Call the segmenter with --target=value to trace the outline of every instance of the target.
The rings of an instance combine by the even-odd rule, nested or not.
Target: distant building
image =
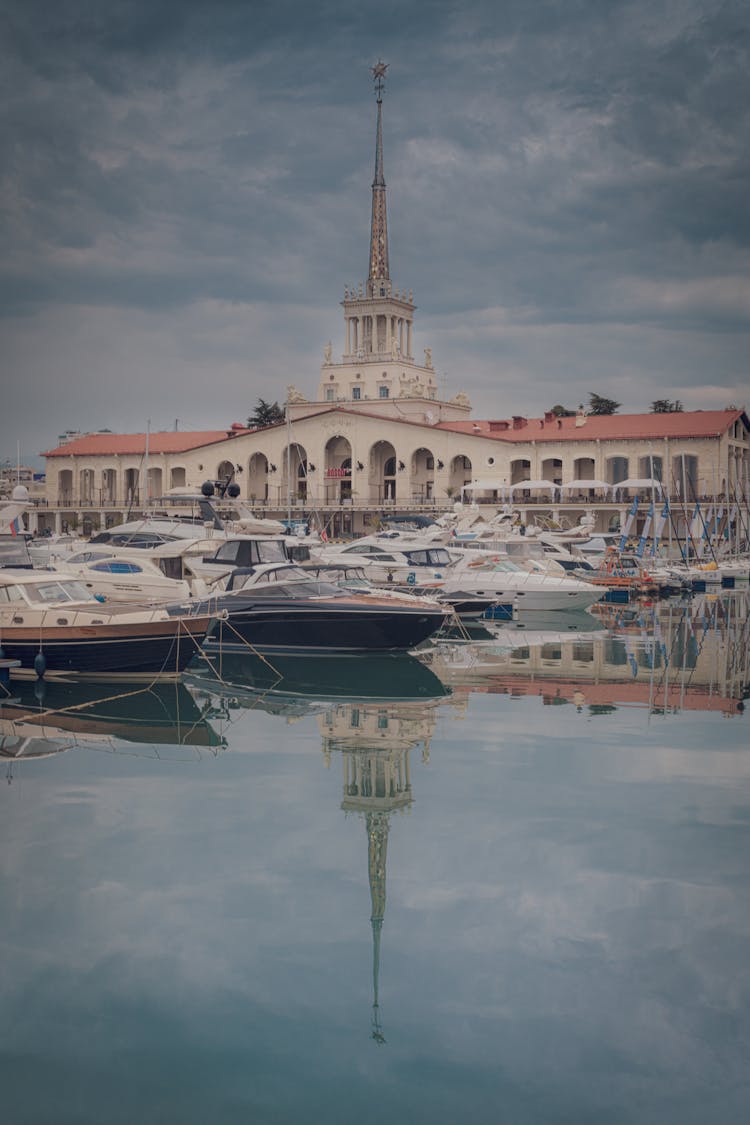
[[[656,414],[557,417],[551,412],[536,418],[472,419],[469,398],[461,391],[448,398],[441,396],[429,346],[423,349],[423,363],[415,360],[414,324],[416,308],[411,290],[394,287],[390,276],[382,120],[382,83],[378,83],[375,168],[367,281],[344,290],[344,348],[335,361],[331,343],[326,346],[314,400],[292,385],[286,389],[287,421],[254,430],[235,422],[224,430],[120,435],[105,431],[80,436],[66,431],[57,447],[46,453],[48,505],[73,514],[97,508],[114,517],[174,488],[199,490],[203,480],[234,480],[243,499],[274,513],[292,505],[316,508],[346,505],[361,512],[388,505],[449,504],[469,485],[472,499],[568,504],[575,523],[577,504],[612,499],[625,503],[630,488],[613,493],[603,488],[629,481],[657,480],[669,494],[690,500],[701,495],[747,495],[750,466],[750,423],[743,409]]]

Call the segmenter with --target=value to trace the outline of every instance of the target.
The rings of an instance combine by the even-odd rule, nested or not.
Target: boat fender
[[[46,694],[46,682],[42,679],[37,679],[35,682],[33,691],[37,702],[42,703]]]
[[[34,658],[34,670],[39,680],[43,677],[47,667],[45,654],[40,650]]]
[[[104,603],[106,601],[106,597],[104,595],[100,594],[95,594],[94,597],[96,601],[100,603]]]
[[[410,571],[407,576],[407,584],[411,586],[416,585],[416,574],[414,571]]]

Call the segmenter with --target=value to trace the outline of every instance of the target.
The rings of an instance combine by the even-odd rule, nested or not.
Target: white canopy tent
[[[472,493],[486,491],[497,491],[504,500],[508,490],[506,482],[490,478],[481,478],[464,485],[461,490],[462,498],[467,493]]]
[[[509,491],[511,498],[517,490],[541,490],[550,491],[553,497],[560,486],[548,480],[524,480],[510,486]]]
[[[605,481],[594,479],[580,479],[564,483],[560,487],[561,491],[568,490],[600,489],[608,492],[611,486]]]
[[[618,490],[630,489],[637,490],[643,490],[656,493],[661,497],[662,493],[662,483],[658,480],[654,478],[629,478],[612,486],[613,494],[613,499],[617,499]]]

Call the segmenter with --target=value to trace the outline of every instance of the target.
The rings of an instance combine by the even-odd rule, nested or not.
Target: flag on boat
[[[636,551],[636,556],[642,559],[647,542],[651,533],[651,529],[654,517],[654,507],[653,502],[650,505],[647,517],[645,521]]]
[[[636,517],[638,509],[638,499],[637,495],[634,499],[623,528],[619,546],[620,552],[624,549],[628,539]]]
[[[698,557],[701,557],[703,553],[703,542],[702,537],[704,524],[701,512],[700,503],[697,501],[695,507],[689,528],[689,534],[695,548],[695,552]]]
[[[20,517],[16,517],[13,521],[10,522],[10,532],[12,537],[17,537],[18,533],[20,530]]]
[[[669,517],[669,502],[667,498],[660,514],[654,518],[653,533],[653,538],[652,555],[658,554],[659,544],[665,526]]]
[[[323,542],[327,542],[328,540],[328,536],[325,527],[323,527],[320,533],[320,537]]]

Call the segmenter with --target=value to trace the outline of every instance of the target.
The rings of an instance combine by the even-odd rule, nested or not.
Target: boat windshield
[[[500,572],[516,573],[524,569],[507,558],[500,559],[494,558],[482,569],[489,569]]]
[[[52,604],[60,602],[90,602],[95,600],[83,582],[65,580],[67,581],[44,581],[32,584],[24,584],[23,589],[29,600],[38,603]]]
[[[267,541],[259,541],[257,544],[258,562],[263,563],[272,563],[285,561],[286,557],[285,547],[283,541],[279,540],[269,540]],[[285,580],[289,577],[287,571],[285,571]],[[304,576],[304,572],[298,570],[298,573]]]
[[[339,596],[342,592],[341,588],[333,583],[311,577],[310,573],[300,567],[286,566],[277,568],[259,575],[254,580],[252,575],[248,575],[245,585],[241,588],[254,593],[283,597]]]
[[[8,536],[2,535],[0,539],[0,568],[6,567],[13,568],[31,568],[32,564],[26,540],[22,537],[13,535]]]

